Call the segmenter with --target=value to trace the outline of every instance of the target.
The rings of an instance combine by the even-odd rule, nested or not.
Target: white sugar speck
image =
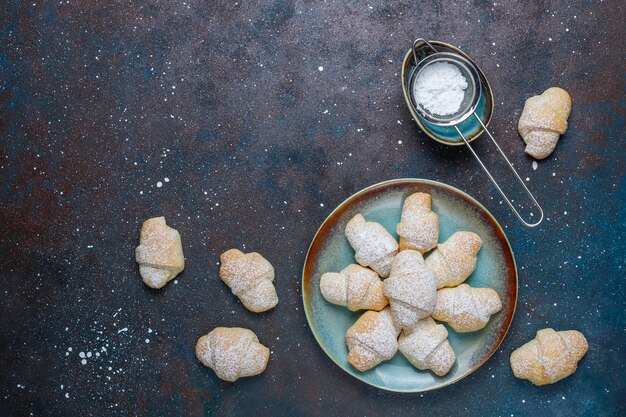
[[[322,203],[320,203],[320,207],[324,207],[324,204]]]
[[[402,144],[403,143],[402,140],[398,140],[398,144]]]
[[[319,71],[323,71],[324,70],[323,66],[319,66],[318,69]]]
[[[81,362],[82,365],[86,365],[87,364],[87,360],[86,359],[82,359]]]
[[[158,181],[156,185],[159,189],[160,188],[164,185],[163,184],[160,180],[159,183]]]
[[[85,358],[85,353],[81,351],[79,354],[80,359],[81,358]]]
[[[69,393],[66,392],[65,394],[65,398],[69,398]]]
[[[170,181],[168,177],[165,177],[164,180],[165,182],[169,182]]]
[[[145,343],[149,343],[150,341],[150,339],[146,338],[145,341]]]
[[[88,357],[86,358],[91,358],[92,356],[92,352],[87,352],[86,356]]]
[[[533,161],[532,164],[532,166],[533,170],[537,170],[538,166],[538,165],[537,161]]]

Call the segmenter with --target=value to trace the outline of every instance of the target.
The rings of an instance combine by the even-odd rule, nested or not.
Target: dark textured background
[[[0,279],[0,415],[257,415],[280,416],[313,415],[514,415],[625,415],[625,248],[624,41],[626,34],[623,2],[429,2],[277,2],[249,3],[198,1],[127,2],[74,0],[49,2],[8,0],[0,9]],[[515,252],[520,274],[519,304],[511,330],[498,352],[478,371],[458,383],[434,392],[406,395],[383,392],[351,378],[329,360],[315,342],[301,307],[300,276],[306,250],[317,228],[333,208],[351,194],[375,182],[400,177],[429,178],[457,186],[485,204],[505,228]],[[497,102],[491,129],[545,208],[547,219],[538,229],[523,228],[512,215],[466,149],[439,146],[419,132],[402,100],[399,72],[402,58],[413,38],[420,36],[447,41],[468,52],[488,75]],[[507,362],[511,351],[545,327],[583,330],[591,346],[575,375],[555,385],[539,388],[513,377]],[[197,338],[217,325],[250,327],[273,352],[264,375],[226,384],[195,360],[193,347]],[[565,87],[574,99],[570,127],[553,154],[533,171],[515,127],[525,99],[553,85]],[[247,312],[218,278],[218,255],[230,247],[261,251],[275,266],[280,305],[260,316]],[[177,280],[158,292],[142,284],[133,256],[142,220],[161,214],[181,233],[188,266]],[[500,164],[483,137],[475,146],[494,164]],[[82,365],[80,352],[92,354]]]

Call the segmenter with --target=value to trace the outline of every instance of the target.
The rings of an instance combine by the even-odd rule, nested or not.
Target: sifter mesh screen
[[[481,92],[480,78],[476,69],[469,61],[457,54],[446,52],[439,52],[430,55],[419,62],[412,75],[409,93],[411,97],[411,103],[417,113],[427,121],[436,125],[445,126],[451,126],[460,123],[472,114],[476,107],[479,101]],[[438,62],[446,62],[456,66],[467,81],[468,86],[465,92],[463,100],[457,112],[450,115],[441,115],[430,112],[419,104],[416,99],[414,92],[415,84],[421,72],[428,66]]]

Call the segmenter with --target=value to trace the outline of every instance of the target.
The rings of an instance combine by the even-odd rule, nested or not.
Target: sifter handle
[[[413,56],[415,63],[415,65],[418,65],[419,61],[417,54],[417,47],[423,43],[424,43],[430,47],[436,54],[438,51],[431,44],[430,42],[423,38],[418,38],[413,42],[412,46],[412,50]]]
[[[457,132],[474,156],[491,181],[507,203],[518,219],[527,227],[536,227],[542,222],[544,215],[543,211],[541,207],[513,166],[502,150],[485,125],[479,117],[473,112],[474,116],[495,145],[524,189],[534,204],[539,209],[540,217],[538,221],[534,223],[529,223],[524,220],[503,191],[465,137],[456,125],[453,126]]]

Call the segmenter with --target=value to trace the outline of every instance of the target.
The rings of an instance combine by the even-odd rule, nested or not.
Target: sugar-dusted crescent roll
[[[427,267],[420,252],[413,250],[405,250],[398,253],[393,261],[389,277],[384,281],[383,288],[384,295],[389,299],[391,313],[395,324],[399,327],[411,327],[419,320],[430,315],[435,305],[437,294],[435,276],[431,269]]]
[[[476,267],[477,256],[482,244],[481,238],[473,232],[462,231],[455,233],[447,239],[444,243],[437,245],[437,249],[430,254],[426,259],[426,264],[434,271],[437,283],[437,288],[452,287],[459,285],[469,277]]]
[[[510,364],[516,378],[527,379],[536,385],[552,384],[571,375],[576,371],[578,363],[588,350],[588,344],[583,334],[575,330],[562,331],[558,332],[550,328],[537,331],[536,338],[514,351],[510,358]]]
[[[526,144],[525,152],[537,159],[543,159],[550,155],[554,150],[561,135],[565,133],[568,127],[567,120],[570,114],[572,102],[568,93],[562,89],[557,87],[553,87],[548,89],[541,94],[527,99],[518,124],[518,130],[523,139]]]
[[[437,376],[442,376],[448,373],[456,360],[456,356],[447,338],[448,332],[444,325],[438,324],[429,316],[417,322],[413,327],[403,329],[399,339],[399,350],[407,359],[412,365],[421,370],[431,369]]]
[[[347,224],[345,230],[346,237],[352,247],[355,251],[355,259],[362,266],[369,267],[378,273],[381,277],[388,277],[391,266],[391,263],[398,250],[398,244],[391,234],[381,225],[375,222],[367,222],[363,216],[359,213],[352,218]]]
[[[196,344],[196,356],[204,365],[214,370],[217,376],[223,380],[233,382],[239,378],[257,375],[264,371],[268,362],[270,353],[269,349],[260,343],[254,332],[244,328],[231,328],[217,327],[207,334],[199,338]]]
[[[470,332],[479,330],[485,327],[491,316],[501,310],[502,306],[501,301],[496,291],[490,288],[473,288],[466,284],[462,284],[454,288],[444,288],[437,291],[437,301],[431,317],[437,320],[448,322],[453,329],[458,332]]]
[[[431,194],[418,192],[411,195],[405,199],[401,216],[401,222],[397,225],[396,230],[400,237],[399,246],[400,251],[408,249],[416,250],[423,254],[432,249],[437,245],[439,236],[439,216],[431,210]]]
[[[146,220],[143,224],[140,235],[140,245],[135,249],[136,261],[139,264],[140,274],[145,284],[153,288],[160,288],[179,274],[184,268],[184,258],[181,240],[179,233],[175,229],[168,227],[164,217],[157,217]]]
[[[347,307],[352,311],[356,311],[362,309],[379,311],[388,305],[388,300],[383,294],[383,283],[377,273],[369,269],[355,264],[351,264],[338,273],[326,273],[322,275],[320,282],[320,287],[323,297],[331,303]]]
[[[346,334],[346,343],[349,350],[348,360],[352,366],[362,372],[370,369],[384,361],[391,359],[397,351],[398,347],[397,339],[400,329],[395,326],[388,307],[379,312],[373,311],[366,311],[348,330]]]
[[[261,312],[266,311],[276,306],[278,302],[278,297],[273,283],[274,279],[274,269],[270,263],[262,256],[256,252],[245,254],[237,249],[230,249],[220,256],[221,265],[219,274],[222,280],[230,287],[233,294],[237,296],[248,310],[255,312]]]

